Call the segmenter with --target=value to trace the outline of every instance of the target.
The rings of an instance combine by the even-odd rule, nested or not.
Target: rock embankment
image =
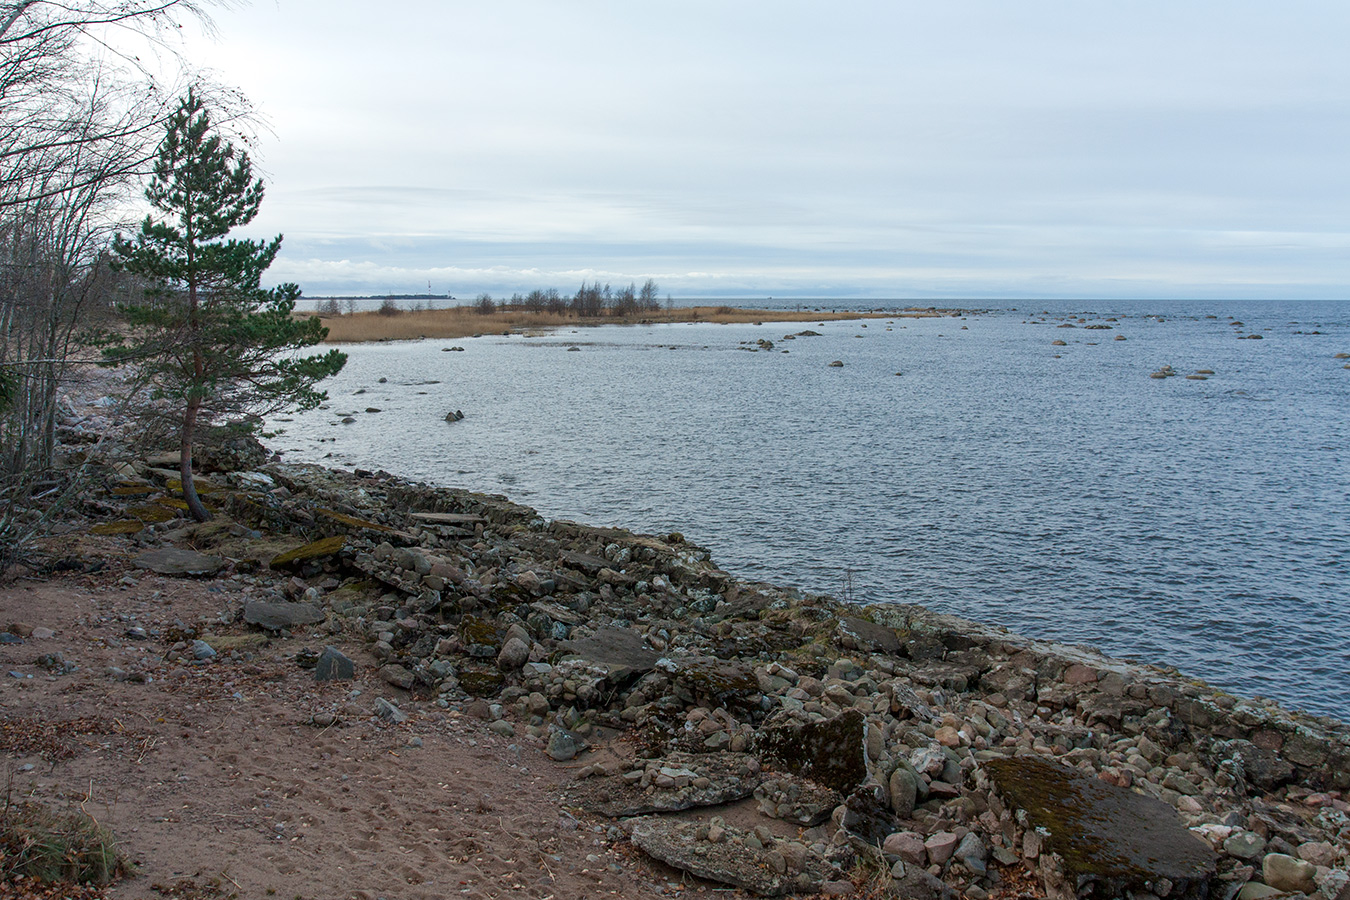
[[[844,892],[866,872],[883,889],[903,896],[984,898],[1004,890],[1017,871],[1031,872],[1051,897],[1209,898],[1252,900],[1281,893],[1350,900],[1350,731],[1338,723],[1231,696],[1167,670],[1124,664],[1088,650],[1032,640],[909,605],[846,606],[832,599],[732,577],[678,534],[655,537],[546,519],[503,498],[412,484],[382,473],[347,474],[309,466],[271,465],[214,477],[211,498],[245,536],[285,536],[263,555],[233,560],[236,570],[268,567],[286,573],[285,590],[244,615],[284,628],[289,608],[302,607],[364,635],[381,678],[407,692],[408,702],[453,706],[488,720],[498,733],[536,742],[576,769],[560,803],[614,820],[638,848],[669,865],[763,895],[815,891]],[[117,496],[142,503],[133,487],[169,485],[173,472],[123,468]],[[140,519],[111,512],[129,541],[153,544],[180,519],[134,529]],[[318,668],[322,677],[350,677],[352,661],[327,657]]]

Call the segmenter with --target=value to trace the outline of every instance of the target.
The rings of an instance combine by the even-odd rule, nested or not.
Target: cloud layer
[[[287,234],[274,276],[299,281],[309,294],[426,291],[464,295],[576,284],[593,277],[620,283],[652,277],[678,296],[1022,297],[1069,296],[1342,297],[1350,280],[1350,178],[1343,160],[1350,137],[1350,60],[1337,41],[1350,24],[1350,8],[1334,3],[1251,4],[869,3],[772,2],[651,4],[514,2],[483,4],[409,1],[380,14],[346,0],[280,0],[220,14],[220,40],[191,50],[251,96],[272,124],[260,150],[270,189],[256,231]]]

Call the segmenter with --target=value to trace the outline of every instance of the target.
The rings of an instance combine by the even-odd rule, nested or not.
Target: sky
[[[653,279],[673,297],[1046,298],[1350,298],[1350,3],[1332,2],[983,0],[579,2],[412,0],[382,6],[338,0],[255,0],[215,12],[215,37],[185,28],[186,53],[220,81],[244,90],[265,124],[252,151],[268,193],[249,235],[286,235],[269,279],[298,282],[309,296],[420,293],[497,296],[554,286],[569,294],[584,280],[625,284]]]

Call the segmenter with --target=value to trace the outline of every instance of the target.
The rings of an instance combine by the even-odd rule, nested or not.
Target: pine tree
[[[122,306],[127,332],[113,336],[104,354],[107,365],[137,364],[153,386],[156,398],[168,398],[181,413],[180,468],[183,495],[192,516],[200,522],[211,517],[198,497],[192,478],[193,440],[199,424],[241,414],[265,414],[285,407],[314,408],[327,397],[313,385],[343,368],[347,356],[337,350],[303,357],[293,352],[319,343],[328,335],[317,317],[292,317],[299,287],[288,283],[269,290],[260,287],[261,277],[274,260],[283,238],[264,241],[225,239],[230,232],[255,218],[263,197],[263,180],[253,179],[250,158],[214,131],[204,103],[191,90],[170,118],[146,195],[155,211],[146,217],[133,241],[117,237],[113,247],[117,267],[149,284],[142,302]]]

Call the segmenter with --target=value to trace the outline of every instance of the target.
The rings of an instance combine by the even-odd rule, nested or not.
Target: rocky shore
[[[570,774],[558,807],[594,822],[607,837],[688,874],[766,896],[820,892],[932,898],[1011,896],[1256,899],[1278,895],[1350,900],[1350,730],[1340,723],[1225,694],[1172,671],[1120,663],[1090,650],[1033,640],[910,605],[857,606],[731,576],[678,534],[650,536],[544,518],[504,498],[410,483],[389,474],[267,463],[244,447],[208,458],[217,469],[198,487],[220,512],[216,522],[196,526],[177,516],[176,475],[167,458],[120,465],[108,473],[107,493],[89,505],[103,517],[93,531],[118,536],[138,564],[171,576],[213,575],[243,585],[237,623],[276,634],[303,627],[364,638],[364,654],[316,648],[293,657],[319,684],[374,672],[396,692],[390,700],[341,697],[314,711],[312,725],[330,728],[373,717],[396,721],[420,706],[476,717],[505,739],[535,743]],[[166,654],[183,665],[243,666],[253,655],[184,634]]]

